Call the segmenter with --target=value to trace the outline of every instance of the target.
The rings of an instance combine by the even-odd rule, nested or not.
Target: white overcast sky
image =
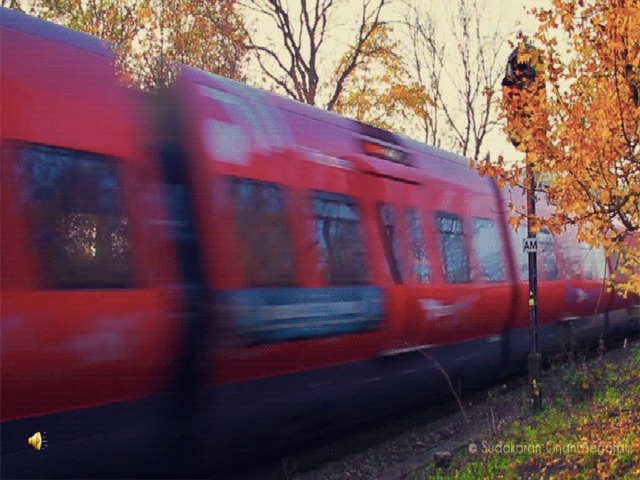
[[[486,0],[486,21],[500,24],[506,36],[513,41],[519,31],[530,37],[537,31],[538,21],[528,12],[533,8],[549,7],[549,1],[543,0]],[[524,155],[515,149],[508,141],[502,129],[497,128],[489,135],[484,147],[490,151],[492,158],[502,155],[511,160],[521,159]],[[503,55],[505,64],[509,53],[508,49]]]
[[[533,8],[549,7],[550,0],[478,0],[480,6],[485,5],[484,9],[481,26],[485,32],[490,33],[497,27],[507,41],[499,55],[501,62],[505,63],[511,51],[508,41],[515,42],[517,34],[521,32],[530,37],[537,31],[538,22],[529,12]],[[501,155],[510,160],[517,160],[523,158],[523,154],[513,147],[500,127],[496,127],[493,131],[489,133],[483,144],[483,152],[489,151],[493,159]],[[447,25],[450,23],[452,11],[456,8],[457,0],[424,0],[425,5],[431,5],[437,19]],[[442,29],[444,34],[448,34],[448,29]]]
[[[487,32],[493,32],[497,27],[507,40],[515,41],[518,31],[531,36],[537,29],[537,22],[533,16],[527,13],[531,8],[548,6],[551,0],[477,0],[480,6],[485,5],[483,16],[483,30]],[[334,45],[327,50],[338,52],[344,50],[353,37],[353,24],[348,21],[349,16],[353,19],[358,18],[361,13],[361,0],[346,0],[350,5],[340,9],[340,15],[344,15],[344,22],[334,21],[329,40]],[[435,18],[439,35],[450,35],[450,28],[451,16],[455,11],[458,0],[423,0],[421,6],[427,7]],[[502,154],[506,158],[514,160],[521,158],[522,154],[513,148],[500,128],[495,128],[484,141],[483,151],[489,150],[493,159]],[[391,21],[398,19],[392,3],[386,10],[384,14],[384,20]],[[296,18],[300,0],[288,0],[291,17]],[[264,35],[278,35],[267,29],[264,20],[256,25],[264,41]],[[499,55],[504,58],[504,64],[511,50],[506,41],[503,50]],[[325,68],[335,62],[335,58],[322,58],[320,63],[325,63]],[[452,54],[452,61],[457,61]],[[397,5],[401,0],[395,0]],[[249,27],[253,26],[249,20]]]

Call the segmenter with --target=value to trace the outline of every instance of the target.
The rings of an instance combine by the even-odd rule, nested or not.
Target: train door
[[[418,183],[399,180],[385,180],[384,196],[375,203],[375,211],[382,241],[386,279],[389,286],[390,320],[391,338],[388,352],[399,353],[415,349],[428,343],[427,336],[419,327],[422,321],[422,314],[418,301],[422,289],[431,282],[432,274],[430,260],[427,254],[426,239],[424,231],[424,218],[422,212],[418,207],[424,189]]]
[[[441,199],[434,203],[425,201],[427,192],[425,188],[416,188],[413,198],[407,196],[402,215],[410,254],[406,267],[407,319],[404,342],[414,348],[425,348],[437,345],[454,343],[495,336],[504,330],[511,305],[511,288],[505,255],[505,247],[496,216],[485,206],[493,201],[489,196],[485,202],[478,200],[476,195],[461,190],[454,193],[465,207],[464,211],[454,207],[456,201],[448,205],[441,200],[447,196],[433,192],[433,196]],[[420,207],[433,206],[428,210]]]
[[[417,183],[395,179],[385,181],[384,198],[378,201],[376,208],[381,234],[389,287],[392,319],[391,323],[392,341],[386,354],[397,354],[426,349],[443,344],[454,343],[482,333],[471,320],[473,311],[480,300],[480,294],[472,281],[469,246],[470,239],[464,216],[445,210],[432,210],[429,200],[430,194],[425,186]]]

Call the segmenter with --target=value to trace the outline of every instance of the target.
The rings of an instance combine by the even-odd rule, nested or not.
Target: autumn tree
[[[496,176],[502,182],[523,186],[527,168],[544,181],[538,188],[538,198],[546,197],[556,208],[550,218],[536,218],[537,225],[546,225],[555,233],[572,224],[577,231],[579,240],[604,249],[618,261],[616,285],[622,293],[640,292],[640,0],[553,0],[553,8],[533,10],[540,23],[534,39],[522,39],[519,53],[522,63],[533,63],[539,74],[535,82],[545,82],[521,90],[514,101],[509,94],[503,107],[505,117],[510,118],[508,133],[526,153],[526,163],[509,165],[501,157],[497,162],[479,161],[480,172]],[[518,210],[516,214],[519,220],[526,218],[526,213]],[[525,42],[533,43],[538,49],[525,48]]]
[[[10,8],[15,10],[22,11],[22,6],[20,0],[2,0],[2,4],[1,2],[2,7]]]
[[[333,108],[338,113],[379,127],[409,136],[413,135],[419,127],[416,123],[416,119],[423,119],[428,117],[427,109],[433,102],[422,84],[412,79],[402,57],[397,53],[401,50],[398,40],[393,38],[393,31],[388,24],[380,24],[362,46],[361,60],[358,66],[344,82],[343,94],[339,96]],[[354,56],[353,48],[345,53],[335,72],[336,76],[346,69],[346,65]]]
[[[236,0],[220,0],[205,2],[186,0],[33,0],[24,2],[10,2],[14,8],[22,9],[31,14],[104,39],[112,43],[118,54],[118,68],[126,81],[146,89],[154,89],[170,83],[175,75],[174,61],[176,61],[235,79],[243,79],[242,71],[246,57],[245,40],[246,32],[243,19],[236,10]]]
[[[143,27],[143,22],[148,21],[148,15],[147,2],[134,0],[127,2],[110,1],[54,0],[32,0],[28,2],[15,2],[14,7],[22,5],[26,12],[54,22],[62,24],[70,28],[94,35],[116,44],[131,42]]]
[[[381,14],[389,0],[358,0],[358,14],[354,17],[345,0],[301,0],[292,7],[284,0],[243,0],[248,13],[257,17],[256,27],[249,37],[249,45],[255,55],[255,59],[266,80],[266,86],[302,102],[333,110],[344,90],[346,81],[362,63],[365,53],[372,54],[377,52],[364,52],[367,45],[374,49],[371,38],[382,23]],[[355,32],[354,41],[345,47],[337,37],[351,29]],[[340,64],[337,68],[331,65],[332,61]],[[347,52],[346,57],[338,49]],[[274,34],[266,33],[271,28]]]
[[[138,56],[137,64],[141,80],[150,83],[149,87],[168,83],[175,73],[172,68],[173,62],[177,62],[230,78],[238,80],[245,80],[243,71],[248,53],[245,47],[247,33],[244,24],[244,19],[236,10],[236,0],[220,0],[203,2],[190,0],[156,0],[152,5],[152,22],[146,29],[142,37],[145,48]]]
[[[407,0],[406,5],[406,11],[404,15],[403,22],[406,28],[406,46],[407,52],[406,56],[412,77],[421,85],[428,85],[433,100],[426,107],[424,114],[418,117],[419,127],[415,136],[426,143],[438,147],[443,147],[441,127],[444,122],[440,113],[438,105],[442,96],[438,94],[442,89],[441,85],[444,67],[444,44],[438,41],[436,35],[436,23],[431,15],[422,15],[422,7],[418,3]]]
[[[488,133],[497,125],[499,97],[496,93],[502,73],[503,61],[499,54],[505,44],[504,37],[497,22],[487,29],[484,22],[486,4],[480,1],[460,0],[453,2],[422,2],[418,0],[405,0],[406,12],[403,21],[406,28],[407,64],[411,65],[412,76],[419,83],[426,86],[433,100],[420,119],[422,140],[433,145],[451,149],[462,155],[478,158],[481,154],[483,143]],[[438,22],[435,15],[437,10],[443,9],[448,12],[449,23]]]
[[[118,69],[124,78],[128,79],[132,76],[134,63],[131,58],[133,56],[132,45],[134,40],[144,29],[144,23],[150,21],[152,11],[147,2],[140,0],[134,0],[127,2],[122,2],[107,0],[100,1],[64,0],[32,0],[28,1],[11,1],[9,6],[13,8],[61,25],[99,37],[111,43],[116,51],[118,60]]]

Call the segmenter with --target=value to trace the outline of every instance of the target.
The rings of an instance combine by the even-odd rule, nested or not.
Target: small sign
[[[536,253],[537,251],[537,239],[534,237],[528,237],[523,239],[523,252],[528,253]]]

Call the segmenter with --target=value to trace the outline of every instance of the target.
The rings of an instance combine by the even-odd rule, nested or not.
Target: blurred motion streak
[[[383,415],[449,393],[449,381],[468,389],[524,368],[528,350],[526,260],[521,241],[526,232],[509,229],[507,199],[524,204],[522,191],[504,189],[468,168],[467,160],[430,146],[190,67],[176,65],[180,76],[173,87],[150,96],[119,85],[110,50],[101,40],[5,9],[1,9],[1,199],[0,224],[2,380],[0,430],[3,475],[17,478],[86,477],[215,477],[300,448]],[[546,353],[570,344],[584,346],[638,330],[638,297],[623,299],[603,289],[602,277],[615,271],[615,264],[600,251],[586,249],[570,231],[558,236],[540,232],[540,349]],[[25,440],[33,431],[47,431],[48,450],[37,453]]]

